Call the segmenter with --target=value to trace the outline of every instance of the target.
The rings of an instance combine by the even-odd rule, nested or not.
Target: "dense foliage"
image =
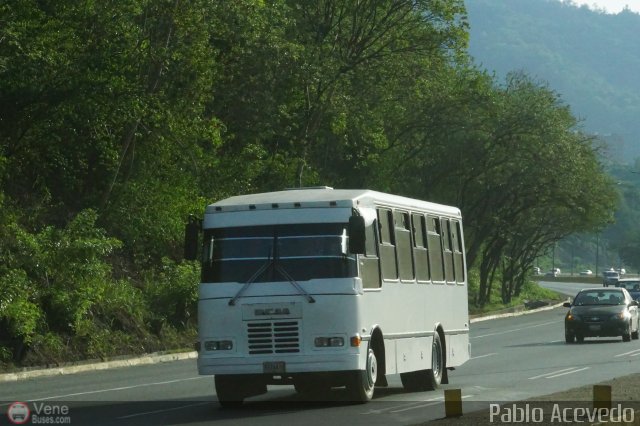
[[[468,31],[463,1],[393,0],[383,1],[293,0],[162,0],[76,1],[18,0],[0,5],[0,362],[38,363],[164,349],[185,343],[178,336],[192,333],[197,296],[198,266],[181,260],[184,221],[189,213],[201,214],[206,203],[234,194],[322,184],[337,187],[366,187],[460,206],[464,216],[469,266],[478,271],[472,303],[481,306],[488,302],[492,283],[500,276],[503,302],[519,294],[537,254],[568,234],[597,230],[610,220],[616,200],[591,143],[559,96],[547,86],[517,72],[501,83],[473,65],[466,54]],[[603,203],[590,202],[596,194]]]

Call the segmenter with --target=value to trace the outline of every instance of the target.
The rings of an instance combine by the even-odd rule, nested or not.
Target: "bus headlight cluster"
[[[344,338],[342,337],[332,336],[334,337],[317,337],[313,340],[316,347],[344,347]]]
[[[204,347],[206,351],[232,350],[233,348],[233,342],[230,340],[214,340],[212,341],[205,341],[204,343]]]

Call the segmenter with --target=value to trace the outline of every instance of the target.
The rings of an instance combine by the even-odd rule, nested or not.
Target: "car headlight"
[[[617,319],[622,320],[629,319],[630,317],[630,313],[627,311],[622,311],[612,316],[612,319]]]
[[[566,317],[566,320],[569,321],[580,321],[580,317],[579,316],[574,314],[570,312],[569,312]]]

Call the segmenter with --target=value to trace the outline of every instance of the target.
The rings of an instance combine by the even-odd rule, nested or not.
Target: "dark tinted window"
[[[294,225],[260,226],[206,230],[204,235],[202,282],[246,282],[252,278],[256,282],[287,281],[286,274],[298,282],[317,278],[334,278],[351,277],[356,275],[355,257],[346,255],[347,239],[346,224],[298,224]],[[257,272],[265,266],[270,266],[256,276]]]

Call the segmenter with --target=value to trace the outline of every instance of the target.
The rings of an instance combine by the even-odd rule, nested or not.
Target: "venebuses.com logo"
[[[31,407],[26,403],[17,401],[8,406],[7,412],[7,416],[10,423],[18,425],[26,424],[30,420],[32,424],[70,424],[71,420],[69,406],[64,404],[54,404],[39,402],[33,402]]]
[[[7,416],[10,422],[14,424],[25,424],[29,420],[30,414],[30,410],[27,404],[22,402],[13,402],[8,408],[7,412]]]

